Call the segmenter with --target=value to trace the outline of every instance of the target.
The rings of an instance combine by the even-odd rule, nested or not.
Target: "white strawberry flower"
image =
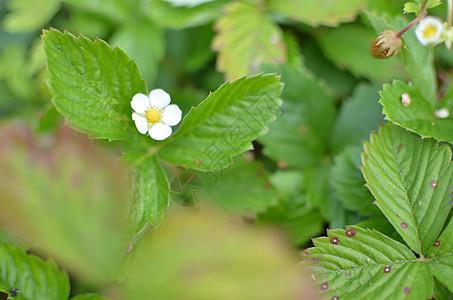
[[[176,104],[170,104],[171,100],[170,95],[161,89],[155,89],[150,92],[149,97],[141,93],[136,94],[131,101],[131,106],[134,111],[132,115],[132,118],[135,122],[138,131],[142,134],[149,133],[150,137],[156,140],[163,140],[169,137],[172,132],[171,126],[177,125],[181,120],[182,116],[182,112]]]
[[[434,44],[441,42],[441,37],[444,30],[444,26],[440,19],[431,16],[427,16],[420,21],[415,31],[415,33],[418,39],[423,45]]]

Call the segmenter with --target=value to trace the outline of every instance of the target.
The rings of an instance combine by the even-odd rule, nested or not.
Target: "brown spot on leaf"
[[[320,289],[322,291],[327,291],[329,287],[329,284],[326,282],[325,282],[321,284]]]
[[[341,242],[340,241],[338,237],[331,237],[330,239],[330,243],[333,244],[337,245]]]
[[[411,288],[410,287],[406,287],[405,286],[404,291],[405,294],[409,294],[411,292]]]
[[[318,265],[319,261],[319,260],[314,258],[314,259],[311,260],[312,264],[314,265]]]
[[[352,228],[347,228],[346,233],[347,236],[350,237],[354,237],[356,235],[357,231],[356,229]]]
[[[399,144],[396,149],[397,149],[398,152],[403,146],[402,144],[401,144]]]
[[[331,300],[339,300],[339,297],[337,296],[332,296]]]
[[[437,185],[438,185],[438,181],[437,180],[433,180],[430,182],[430,186],[433,190],[436,189]]]
[[[441,243],[438,239],[434,244],[433,246],[435,247],[439,247]]]
[[[402,223],[400,225],[402,229],[407,229],[408,225],[404,222],[400,222]]]
[[[390,273],[391,269],[391,267],[390,266],[386,266],[385,268],[384,266],[383,272],[386,273]]]

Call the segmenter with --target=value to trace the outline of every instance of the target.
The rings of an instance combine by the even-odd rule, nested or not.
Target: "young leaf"
[[[312,26],[317,26],[321,25],[330,26],[336,26],[342,22],[349,22],[354,20],[359,12],[363,10],[369,0],[345,0],[341,1],[321,0],[306,0],[302,1],[284,0],[269,0],[268,5],[270,11],[277,12],[297,21],[303,22]]]
[[[354,23],[355,24],[346,24],[336,28],[328,29],[324,30],[317,36],[317,40],[323,53],[330,59],[340,68],[348,70],[358,77],[364,77],[374,82],[381,83],[394,79],[406,79],[401,62],[394,58],[386,60],[378,60],[373,58],[370,54],[370,45],[376,36],[374,30],[363,25]],[[342,41],[340,42],[332,42],[334,41]]]
[[[165,212],[169,205],[170,190],[167,176],[158,159],[155,155],[147,156],[147,154],[139,152],[130,152],[123,155],[123,159],[133,166],[133,200],[130,215],[130,223],[132,234],[138,233],[149,222],[155,226],[159,225],[163,218]]]
[[[54,96],[53,102],[58,111],[64,116],[71,127],[94,138],[116,140],[123,140],[138,134],[131,118],[132,110],[129,103],[135,94],[146,92],[146,87],[135,62],[130,60],[128,56],[119,48],[111,48],[103,40],[97,40],[93,42],[82,36],[77,38],[67,32],[63,33],[53,30],[43,32],[44,46],[51,76],[47,83]]]
[[[39,299],[46,300],[64,300],[68,299],[70,286],[68,275],[60,270],[53,260],[45,261],[33,255],[28,255],[21,249],[8,244],[2,244],[0,247],[0,290],[8,294],[13,289],[17,289],[18,299],[29,300]]]
[[[39,30],[53,17],[60,7],[60,0],[11,0],[6,2],[9,10],[10,10],[9,14],[5,16],[3,23],[5,30],[8,32],[14,33],[31,32]]]
[[[321,237],[313,240],[314,247],[303,251],[302,255],[304,259],[303,264],[315,272],[312,276],[316,281],[322,293],[332,299],[425,299],[430,298],[433,290],[433,280],[428,263],[418,260],[410,249],[398,242],[376,231],[367,230],[356,226],[352,226],[344,230],[337,229],[328,231],[328,237]]]
[[[419,15],[422,7],[423,0],[417,0],[417,1],[405,3],[404,8],[404,12],[407,13],[415,13],[418,15]],[[441,4],[441,0],[428,0],[428,2],[426,6],[426,9],[432,8],[437,6]]]
[[[269,126],[270,132],[262,138],[260,140],[264,146],[264,153],[272,158],[283,162],[289,166],[300,167],[317,164],[322,160],[322,156],[327,150],[334,119],[334,114],[333,97],[326,91],[326,87],[306,69],[302,67],[295,69],[284,67],[280,67],[273,70],[282,75],[282,80],[285,84],[282,95],[284,102],[282,106],[283,117],[279,118]]]
[[[440,148],[436,140],[428,139],[422,139],[415,134],[406,131],[397,126],[389,124],[380,128],[379,134],[371,134],[371,142],[364,144],[365,153],[362,153],[362,169],[368,187],[376,199],[376,204],[381,210],[412,250],[421,255],[425,255],[433,245],[441,231],[450,209],[451,188],[453,183],[453,166],[451,160],[452,155],[450,148],[445,145]]]
[[[438,140],[444,141],[453,142],[453,120],[449,118],[440,119],[435,116],[435,107],[421,95],[419,91],[413,84],[409,84],[399,81],[394,81],[393,84],[385,84],[382,91],[380,92],[381,96],[380,102],[383,106],[383,111],[387,119],[395,123],[424,137],[432,137]]]
[[[224,16],[215,24],[218,33],[213,42],[212,46],[214,50],[219,52],[217,60],[217,69],[226,73],[227,80],[233,80],[245,75],[249,75],[257,73],[259,65],[264,63],[279,64],[286,62],[286,46],[280,28],[269,19],[258,4],[251,4],[235,1],[226,7]]]
[[[159,152],[161,158],[173,163],[204,171],[209,171],[224,168],[231,164],[234,156],[252,148],[252,141],[266,133],[267,129],[266,125],[275,119],[275,115],[281,104],[279,97],[282,87],[277,75],[259,75],[249,78],[242,78],[230,83],[225,83],[215,92],[211,94],[197,107],[192,109],[184,119],[178,132],[169,139]]]

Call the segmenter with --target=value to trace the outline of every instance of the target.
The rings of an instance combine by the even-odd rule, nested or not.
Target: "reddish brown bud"
[[[379,59],[387,59],[399,53],[402,48],[403,42],[401,38],[397,34],[394,30],[384,30],[373,42],[371,48],[370,53],[374,58]]]

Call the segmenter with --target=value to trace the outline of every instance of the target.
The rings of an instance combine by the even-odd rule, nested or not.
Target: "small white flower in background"
[[[441,42],[441,37],[444,30],[444,26],[440,19],[435,17],[427,16],[420,21],[415,31],[417,37],[420,42],[424,45],[433,44]]]
[[[149,97],[141,93],[134,95],[130,105],[134,111],[132,117],[138,130],[142,134],[149,133],[150,137],[156,140],[163,140],[169,137],[172,132],[171,126],[177,125],[181,120],[182,116],[182,112],[176,104],[170,104],[171,100],[170,95],[161,89],[155,89],[150,92]]]
[[[449,117],[450,115],[449,110],[446,108],[440,108],[442,109],[435,110],[434,113],[435,117],[436,117],[440,119],[444,119]]]

